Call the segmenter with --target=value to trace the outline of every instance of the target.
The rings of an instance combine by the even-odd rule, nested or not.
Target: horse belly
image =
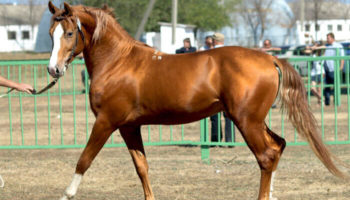
[[[221,102],[217,99],[213,98],[206,98],[202,96],[202,97],[193,98],[191,101],[187,102],[175,99],[169,102],[159,102],[156,107],[145,107],[145,108],[139,117],[138,123],[145,124],[168,124],[166,125],[175,124],[179,124],[188,123],[199,120],[212,115],[222,110],[223,110],[223,106]]]

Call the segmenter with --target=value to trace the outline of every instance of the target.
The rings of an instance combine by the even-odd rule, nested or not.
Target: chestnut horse
[[[79,54],[83,52],[88,72],[91,78],[90,95],[91,108],[96,117],[90,138],[78,161],[72,182],[66,190],[62,199],[71,199],[75,196],[82,177],[111,134],[118,128],[130,152],[143,187],[145,199],[150,200],[154,199],[148,175],[148,167],[140,130],[140,125],[151,124],[176,124],[194,122],[224,110],[240,131],[248,146],[255,156],[261,170],[261,178],[258,199],[270,199],[271,178],[276,169],[282,152],[286,145],[285,140],[269,129],[265,123],[265,118],[279,92],[283,107],[288,111],[290,119],[298,132],[306,138],[315,153],[332,174],[342,177],[342,172],[337,169],[317,130],[316,122],[308,107],[305,89],[299,75],[290,65],[262,52],[240,47],[224,47],[201,52],[179,55],[170,55],[159,52],[148,46],[131,38],[127,33],[115,20],[110,9],[106,7],[100,9],[82,6],[71,6],[65,2],[62,10],[49,3],[49,9],[53,15],[51,21],[50,33],[53,43],[53,48],[48,69],[50,75],[56,78],[63,76],[68,64]]]

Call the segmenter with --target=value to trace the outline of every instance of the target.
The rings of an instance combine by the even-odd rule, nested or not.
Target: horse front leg
[[[141,133],[140,126],[136,126],[138,127],[121,127],[120,130],[122,136],[127,146],[134,163],[137,173],[141,181],[143,188],[144,192],[145,200],[154,200],[154,194],[153,194],[148,175],[148,169],[149,169],[143,145]]]
[[[109,120],[101,115],[100,114],[97,118],[87,145],[81,155],[76,167],[76,170],[71,183],[66,190],[63,196],[60,200],[69,200],[73,199],[77,192],[78,186],[79,186],[83,176],[86,171],[90,166],[92,162],[103,146],[109,137],[116,129],[110,124]]]

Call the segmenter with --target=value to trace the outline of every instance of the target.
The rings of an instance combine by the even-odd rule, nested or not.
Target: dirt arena
[[[200,147],[170,146],[147,146],[146,151],[150,168],[150,177],[156,199],[161,200],[200,200],[257,199],[260,176],[259,168],[252,154],[245,146],[232,148],[216,147],[211,149],[210,157],[211,161],[210,165],[201,162]],[[74,144],[74,132],[76,132],[76,142],[83,145],[86,141],[86,119],[88,123],[88,129],[91,130],[95,118],[89,109],[86,117],[86,96],[78,93],[83,89],[80,80],[76,80],[78,95],[74,96],[51,96],[49,105],[47,96],[34,98],[30,97],[23,97],[21,109],[18,97],[12,97],[11,102],[6,98],[0,98],[0,145],[8,145],[10,140],[9,131],[13,132],[13,145],[20,145],[23,140],[25,145],[34,145],[36,138],[38,144],[48,145],[48,129],[51,134],[51,144],[56,145],[61,143],[68,144]],[[0,200],[36,200],[59,199],[71,180],[78,159],[82,149],[49,149],[44,150],[0,150],[0,173],[6,182],[4,188],[0,188]],[[345,200],[350,198],[349,180],[339,179],[331,175],[311,151],[308,146],[288,146],[280,161],[275,181],[275,188],[274,197],[291,200],[298,199]],[[119,148],[104,148],[85,175],[76,197],[77,200],[127,200],[144,199],[141,184],[135,171],[129,153],[125,147]],[[325,139],[332,142],[336,136],[338,140],[348,140],[349,132],[347,97],[343,94],[341,107],[330,106],[324,109],[324,115]],[[294,141],[294,130],[289,123],[281,124],[281,115],[278,109],[273,109],[271,117],[271,129],[278,133],[284,130],[284,135],[288,141]],[[152,141],[169,140],[169,127],[162,126],[162,137],[158,132],[160,128],[156,126],[149,127],[142,128],[144,141],[150,137]],[[195,122],[184,126],[184,140],[199,141],[199,123]],[[350,145],[332,145],[330,150],[342,160],[350,164]],[[315,99],[311,98],[311,106],[317,120],[321,122],[321,108],[315,103]],[[181,127],[176,125],[173,129],[173,139],[177,141],[181,140]],[[61,86],[64,90],[71,87],[71,82],[62,82]],[[122,142],[120,135],[116,132],[114,136],[115,142]],[[11,108],[12,126],[9,126],[9,103]],[[243,141],[238,132],[236,141]],[[22,108],[23,121],[19,115]],[[337,108],[337,122],[334,112]],[[80,69],[76,69],[75,74],[79,73]],[[148,129],[152,135],[148,137]],[[74,124],[74,114],[77,120]],[[350,170],[344,170],[350,175]],[[298,136],[298,141],[303,140]],[[269,124],[269,118],[265,121]]]
[[[210,165],[201,162],[200,147],[168,146],[147,146],[146,151],[150,167],[150,177],[156,199],[163,200],[200,200],[257,199],[260,175],[258,166],[253,156],[247,147],[226,148],[222,147],[211,148],[210,156],[211,160]],[[58,199],[70,182],[78,159],[82,149],[51,149],[49,150],[0,150],[0,173],[5,180],[5,187],[0,189],[0,200],[37,200]],[[275,181],[275,190],[274,195],[279,199],[324,199],[345,200],[350,198],[350,192],[349,181],[340,179],[331,175],[311,151],[308,146],[288,146],[281,159]],[[141,185],[126,147],[118,148],[104,148],[87,172],[79,189],[76,200],[126,200],[143,199],[143,193]],[[71,97],[63,97],[63,115],[64,143],[72,143],[73,124],[71,119],[72,111]],[[44,119],[47,114],[46,105],[42,105],[38,111],[38,144],[47,143],[47,124]],[[60,119],[55,117],[59,114],[58,103],[52,98],[52,112],[51,131],[53,144],[60,142],[60,130],[59,125]],[[77,108],[81,113],[77,115],[77,143],[85,142],[85,126],[84,103],[78,103]],[[346,109],[340,109],[338,116],[338,139],[347,139],[348,129]],[[350,164],[350,145],[331,145],[331,151],[344,161]],[[34,144],[34,126],[33,119],[29,116],[24,119],[25,139],[25,144]],[[185,140],[199,140],[199,122],[185,125]],[[327,114],[332,108],[326,108],[325,139],[332,140],[334,136],[334,120],[331,114]],[[8,113],[4,110],[0,121],[2,127],[0,144],[8,143]],[[13,131],[15,144],[21,143],[19,121],[13,114]],[[274,109],[271,122],[273,130],[281,131],[279,111]],[[288,141],[292,141],[294,137],[290,124],[285,123],[285,135]],[[159,140],[158,126],[151,126],[151,139],[155,141]],[[173,131],[175,141],[180,138],[179,126],[175,126]],[[168,135],[168,127],[164,126],[162,138],[167,141]],[[148,128],[144,126],[143,131],[144,141],[148,138]],[[33,115],[31,107],[24,111],[24,115]],[[84,95],[77,95],[77,102],[84,102]],[[94,118],[89,112],[89,127],[93,124]],[[116,142],[121,141],[118,132],[113,135]],[[30,107],[32,99],[25,99],[25,105]],[[47,97],[37,98],[37,101],[44,103]],[[7,109],[6,100],[2,105],[1,110]],[[13,103],[12,112],[16,113],[16,107]],[[317,119],[319,108],[315,107],[315,111]],[[237,135],[237,141],[242,141],[241,137]]]
[[[211,165],[204,164],[200,159],[200,147],[187,147],[169,146],[167,147],[146,147],[150,169],[149,173],[156,199],[163,200],[210,200],[257,199],[260,172],[255,159],[247,147],[223,148],[211,148]],[[81,149],[68,150],[1,150],[0,171],[6,182],[5,188],[0,188],[0,200],[36,200],[59,199],[65,188],[70,182]],[[294,199],[345,200],[350,199],[350,192],[349,181],[340,179],[331,175],[316,158],[307,146],[297,147],[287,147],[279,165],[275,180],[275,189],[274,196],[280,199],[296,200]],[[143,193],[141,185],[128,152],[125,148],[104,148],[84,177],[75,199],[80,200],[139,200],[143,199]],[[338,145],[331,148],[333,152],[343,160],[350,164],[350,145]]]

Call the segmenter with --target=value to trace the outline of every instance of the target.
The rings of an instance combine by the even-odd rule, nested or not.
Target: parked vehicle
[[[350,55],[350,42],[343,42],[341,43],[344,49],[344,54],[346,55]]]
[[[306,46],[307,45],[299,45],[295,46],[290,46],[287,51],[283,54],[279,55],[276,56],[279,58],[284,59],[296,58],[305,57],[309,57],[310,55],[306,53],[305,54]],[[308,74],[307,61],[301,61],[297,62],[291,62],[291,63],[300,74],[302,76],[307,76]]]

